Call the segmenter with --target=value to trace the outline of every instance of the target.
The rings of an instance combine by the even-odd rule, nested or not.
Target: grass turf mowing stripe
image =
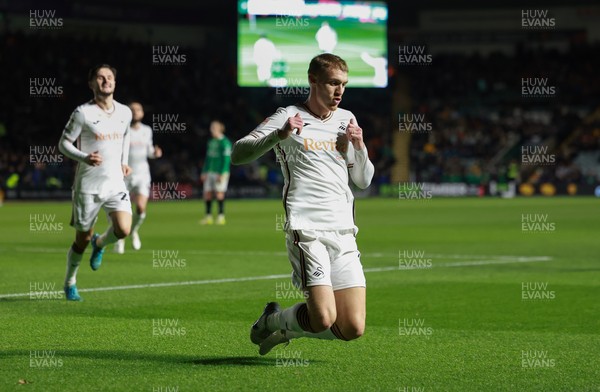
[[[148,288],[165,287],[212,284],[252,281],[279,279],[289,277],[289,274],[279,274],[277,275],[271,275],[251,277],[231,278],[177,282],[152,283],[148,284],[130,285],[81,289],[80,292],[110,291]],[[478,266],[487,265],[520,263],[548,261],[552,258],[545,256],[539,257],[518,257],[512,260],[486,260],[451,263],[446,263],[439,265],[435,268]],[[364,269],[364,273],[373,272],[380,272],[398,270],[411,270],[424,269],[417,266],[413,267],[391,267],[368,268]],[[0,294],[0,299],[5,298],[29,296],[31,293],[13,293],[9,294]],[[48,292],[48,294],[54,294],[61,293],[60,291]]]
[[[212,255],[239,255],[262,256],[287,256],[289,253],[282,251],[246,251],[242,250],[238,251],[224,250],[199,250],[186,250],[185,254]],[[517,259],[525,259],[542,257],[550,260],[550,256],[530,256],[508,255],[483,255],[449,254],[425,253],[425,256],[432,257],[450,259],[481,259],[485,258],[514,260]],[[4,248],[0,248],[6,252],[10,251],[22,253],[66,253],[65,248],[22,248],[18,247],[12,249]],[[361,253],[361,255],[368,258],[374,258],[395,257],[399,253],[383,253],[379,252],[369,253]],[[153,250],[140,250],[134,252],[138,254],[151,254]]]

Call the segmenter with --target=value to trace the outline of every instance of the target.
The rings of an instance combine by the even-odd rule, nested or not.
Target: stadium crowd
[[[412,134],[411,153],[412,173],[416,181],[486,183],[491,179],[513,178],[532,182],[573,182],[600,183],[597,168],[600,164],[597,159],[578,160],[578,155],[599,150],[600,81],[595,75],[595,66],[600,60],[600,46],[574,45],[567,51],[517,49],[515,57],[496,53],[488,56],[472,55],[436,55],[431,66],[423,67],[406,67],[401,70],[410,82],[411,98],[414,103],[414,113],[424,114],[425,121],[431,123],[431,132]],[[522,146],[548,147],[546,154],[554,156],[556,164],[543,166],[532,171],[532,165],[522,164]],[[555,93],[549,96],[523,96],[522,91],[522,78],[546,78]],[[521,168],[516,175],[511,168],[516,162]]]
[[[450,54],[436,55],[429,66],[395,67],[389,89],[354,90],[345,94],[343,106],[353,111],[364,129],[370,156],[376,167],[375,184],[391,183],[391,167],[397,159],[392,149],[393,131],[398,129],[395,116],[390,116],[392,92],[401,77],[407,80],[414,114],[423,114],[425,121],[431,123],[431,131],[411,134],[411,176],[414,181],[485,183],[508,178],[539,181],[570,181],[596,183],[600,181],[597,155],[600,139],[600,79],[594,76],[600,59],[600,46],[572,45],[569,51],[517,49],[515,57],[497,53],[486,56]],[[122,103],[137,99],[144,104],[146,115],[144,122],[155,128],[154,141],[165,150],[164,158],[152,162],[153,180],[198,184],[208,136],[208,125],[212,119],[219,118],[225,123],[228,137],[234,140],[246,134],[279,106],[286,106],[305,98],[300,96],[280,96],[272,89],[238,88],[236,82],[235,49],[229,37],[213,33],[201,48],[181,47],[180,52],[186,54],[185,63],[174,65],[154,64],[152,56],[152,45],[113,39],[5,32],[1,37],[2,67],[15,70],[6,80],[8,94],[1,95],[0,124],[0,185],[5,188],[18,187],[31,189],[70,188],[74,164],[69,160],[48,165],[31,155],[40,147],[54,148],[73,108],[91,97],[85,81],[87,70],[97,63],[106,62],[118,69],[116,99]],[[283,181],[273,153],[253,165],[232,168],[232,184],[271,184],[275,188]],[[521,164],[521,146],[547,146],[556,157],[556,164],[536,168]],[[547,97],[523,97],[520,78],[547,78],[556,95]],[[57,95],[36,96],[31,94],[31,80],[50,78],[62,91]],[[180,126],[178,131],[163,130],[166,121]]]
[[[165,157],[152,162],[153,180],[198,184],[202,164],[209,135],[208,126],[211,120],[217,118],[225,123],[228,137],[234,140],[248,133],[278,106],[286,106],[306,98],[299,96],[279,96],[273,90],[237,88],[234,47],[229,51],[222,49],[231,46],[232,41],[222,36],[207,37],[202,48],[181,47],[179,52],[185,54],[185,64],[154,64],[152,54],[152,45],[125,41],[43,34],[5,33],[1,39],[3,68],[16,70],[7,81],[7,89],[11,94],[2,96],[0,127],[0,182],[3,187],[18,187],[30,189],[57,188],[69,189],[72,181],[74,163],[69,160],[49,164],[29,153],[44,149],[56,154],[55,147],[73,108],[91,98],[91,92],[86,87],[87,70],[97,63],[108,63],[118,68],[116,98],[121,103],[137,100],[143,103],[146,114],[144,122],[154,128],[154,142],[164,148]],[[389,127],[380,125],[389,108],[374,104],[378,99],[370,99],[371,105],[364,105],[361,100],[354,99],[361,104],[353,108],[363,127],[376,130],[369,135],[383,147],[371,151],[373,158],[390,143],[381,141]],[[261,166],[233,168],[232,181],[242,183],[277,183],[282,181],[273,153],[261,161]],[[53,79],[54,86],[60,88],[60,94],[31,95],[30,84],[32,79],[40,80],[45,78]],[[369,92],[379,98],[386,92]]]

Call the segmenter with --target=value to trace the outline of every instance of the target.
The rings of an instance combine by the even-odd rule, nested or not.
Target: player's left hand
[[[157,145],[155,145],[154,148],[154,157],[157,158],[161,158],[163,153],[161,148]]]
[[[347,152],[348,148],[349,140],[346,134],[341,132],[337,134],[336,145],[336,150],[342,154],[344,156]]]
[[[352,143],[355,150],[362,150],[365,146],[363,139],[363,133],[362,128],[359,127],[354,118],[351,118],[348,126],[346,129],[346,135],[351,143]]]
[[[124,177],[126,177],[132,173],[134,171],[127,165],[123,164],[122,167],[122,169]]]

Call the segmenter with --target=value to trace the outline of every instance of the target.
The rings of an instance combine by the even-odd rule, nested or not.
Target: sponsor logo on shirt
[[[304,149],[307,151],[336,151],[336,139],[318,141],[310,138],[304,138]]]
[[[114,131],[116,132],[106,133],[95,133],[95,140],[98,141],[111,141],[116,140],[123,139],[124,134]]]

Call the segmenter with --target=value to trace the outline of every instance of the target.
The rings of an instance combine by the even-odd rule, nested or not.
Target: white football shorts
[[[356,239],[356,229],[331,230],[290,230],[286,232],[286,244],[290,261],[293,269],[292,276],[292,281],[296,287],[302,290],[307,287],[321,285],[331,286],[334,291],[354,287],[366,287],[366,281],[360,259],[360,253],[357,248]]]
[[[229,178],[229,174],[224,174],[220,175],[220,182],[216,179],[220,174],[214,173],[209,172],[205,181],[204,182],[203,189],[204,193],[209,192],[220,192],[224,193],[227,191]]]
[[[123,211],[132,214],[131,204],[128,192],[122,192],[103,198],[96,194],[86,194],[73,191],[73,200],[71,224],[76,230],[84,232],[90,230],[95,224],[101,208],[104,208],[107,214],[116,211]]]
[[[132,175],[125,177],[125,182],[130,194],[142,195],[149,198],[151,186],[151,180],[150,176],[142,175],[138,175],[132,174]]]

